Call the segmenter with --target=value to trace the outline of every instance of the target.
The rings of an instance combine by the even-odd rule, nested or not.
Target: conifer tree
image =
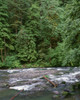
[[[5,1],[1,0],[0,3],[0,44],[1,58],[2,63],[4,60],[4,55],[6,58],[7,50],[8,46],[9,48],[8,40],[10,40],[10,34],[8,33],[10,33],[9,29],[8,18],[8,13],[7,12],[8,8],[6,4],[5,5]]]

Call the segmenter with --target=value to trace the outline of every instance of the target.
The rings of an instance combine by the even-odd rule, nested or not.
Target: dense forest
[[[80,66],[80,0],[0,0],[0,68],[18,68],[23,67],[21,68],[36,67],[48,67],[69,66],[73,67],[76,66]]]

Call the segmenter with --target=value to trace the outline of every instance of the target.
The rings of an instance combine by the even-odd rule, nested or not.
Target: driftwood
[[[56,84],[48,79],[47,77],[43,76],[44,80],[45,79],[55,87],[57,87],[57,84]]]
[[[24,89],[23,89],[14,96],[9,100],[14,100]]]

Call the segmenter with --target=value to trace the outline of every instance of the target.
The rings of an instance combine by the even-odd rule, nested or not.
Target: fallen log
[[[14,97],[16,97],[25,89],[23,89],[14,96],[9,100],[12,100],[16,98]]]
[[[48,79],[47,77],[43,76],[44,80],[45,79],[55,87],[57,87],[57,84],[56,84]]]

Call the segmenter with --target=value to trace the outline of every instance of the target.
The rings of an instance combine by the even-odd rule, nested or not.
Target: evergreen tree
[[[16,48],[18,55],[18,57],[20,60],[21,61],[24,63],[24,62],[29,63],[36,61],[37,57],[36,46],[35,41],[36,41],[34,37],[32,36],[34,35],[28,34],[27,33],[27,32],[25,28],[23,27],[22,27],[17,36],[17,41]]]
[[[0,51],[1,51],[1,60],[3,63],[4,59],[6,56],[7,55],[7,48],[9,48],[9,41],[10,41],[10,31],[9,31],[9,24],[8,24],[8,12],[7,12],[8,8],[6,4],[5,1],[2,0],[0,1]],[[5,57],[4,56],[5,56]]]
[[[57,28],[57,35],[61,37],[61,43],[58,43],[58,45],[55,50],[53,50],[54,53],[52,57],[53,61],[55,60],[56,63],[57,61],[56,65],[56,67],[58,63],[58,66],[80,66],[79,60],[80,58],[80,48],[79,44],[80,36],[79,32],[80,30],[80,20],[79,22],[80,18],[80,14],[79,16],[80,10],[80,1],[75,0],[71,0],[73,1],[71,3],[67,3],[65,7],[64,8],[64,12],[61,17],[62,17],[61,22]]]

